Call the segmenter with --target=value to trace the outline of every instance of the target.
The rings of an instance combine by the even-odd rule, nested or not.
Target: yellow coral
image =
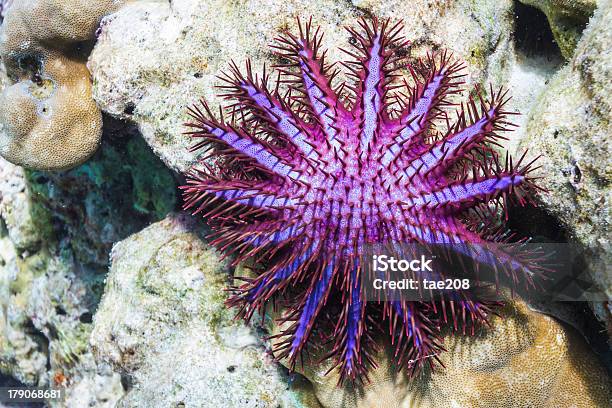
[[[363,388],[337,387],[338,378],[334,371],[325,376],[328,367],[315,364],[303,366],[303,374],[310,380],[317,403],[326,408],[396,408],[438,408],[442,407],[465,408],[517,408],[521,407],[548,408],[572,407],[577,408],[591,408],[608,406],[612,398],[609,376],[580,336],[551,317],[530,310],[523,301],[514,301],[491,320],[491,328],[483,328],[475,337],[450,334],[445,337],[444,344],[448,351],[439,355],[446,368],[436,368],[434,372],[424,372],[411,381],[402,373],[397,374],[391,366],[391,347],[384,348],[377,356],[378,368],[371,372],[369,384]]]
[[[87,41],[92,40],[102,17],[118,8],[122,1],[110,0],[92,2],[85,0],[64,1],[58,0],[26,0],[12,3],[7,12],[0,33],[0,53],[9,76],[14,84],[5,88],[0,98],[0,155],[15,164],[42,170],[61,170],[71,168],[87,160],[96,150],[100,142],[102,127],[102,116],[91,95],[91,78],[85,64],[89,47]]]

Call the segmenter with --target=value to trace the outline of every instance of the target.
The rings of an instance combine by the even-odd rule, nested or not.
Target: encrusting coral
[[[312,385],[314,394],[311,398],[326,408],[356,407],[361,408],[436,408],[440,407],[501,408],[529,407],[548,408],[570,407],[581,408],[606,407],[612,396],[610,378],[591,350],[579,335],[553,318],[530,310],[522,300],[512,300],[492,318],[489,326],[483,327],[473,336],[463,336],[450,333],[444,336],[444,344],[449,352],[441,354],[440,358],[445,367],[440,367],[409,380],[407,376],[393,370],[393,349],[389,344],[375,356],[379,367],[371,372],[370,383],[358,388],[350,386],[337,389],[338,376],[336,372],[325,374],[331,364],[315,365],[305,364],[299,369]]]
[[[0,32],[0,53],[8,75],[13,84],[6,87],[0,98],[0,155],[18,165],[41,170],[61,170],[74,167],[88,159],[99,146],[102,128],[102,116],[91,95],[91,78],[85,64],[88,50],[103,16],[117,9],[123,1],[109,0],[92,2],[83,0],[65,1],[56,0],[46,1],[31,0],[6,3],[8,7],[2,10],[4,18]]]

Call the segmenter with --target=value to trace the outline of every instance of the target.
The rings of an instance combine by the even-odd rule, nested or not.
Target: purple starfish
[[[388,321],[399,367],[407,365],[417,370],[443,349],[437,332],[449,312],[456,328],[459,318],[465,327],[486,319],[492,305],[474,300],[467,293],[457,292],[452,300],[424,301],[364,302],[359,281],[364,278],[364,247],[384,243],[459,244],[484,242],[495,235],[484,221],[498,213],[490,206],[503,207],[508,196],[524,205],[534,187],[530,175],[531,165],[500,164],[498,155],[491,147],[509,127],[506,92],[491,90],[486,101],[478,89],[452,122],[444,108],[452,106],[451,96],[460,92],[463,65],[444,52],[411,65],[404,60],[408,43],[400,35],[402,24],[361,20],[359,30],[347,28],[354,42],[354,51],[344,51],[354,59],[345,63],[351,83],[336,81],[338,70],[325,63],[325,52],[320,51],[322,35],[309,24],[299,24],[299,37],[286,32],[273,46],[283,65],[276,67],[279,76],[274,90],[269,90],[269,75],[255,76],[248,61],[245,75],[232,63],[230,75],[224,76],[226,96],[236,102],[227,108],[231,121],[217,120],[206,105],[189,110],[194,120],[190,134],[199,140],[192,150],[203,149],[217,158],[215,167],[202,163],[190,171],[184,191],[185,208],[204,215],[215,228],[214,244],[224,252],[236,254],[236,262],[252,257],[268,266],[266,270],[236,289],[230,304],[240,306],[242,316],[249,318],[269,301],[281,300],[289,312],[280,320],[286,325],[274,350],[278,358],[286,358],[292,367],[313,339],[332,339],[328,357],[334,357],[342,378],[362,378],[371,364],[377,316]],[[495,253],[511,273],[523,262]],[[408,69],[412,77],[409,82],[399,74],[399,70]],[[481,261],[487,262],[486,254],[471,254]]]

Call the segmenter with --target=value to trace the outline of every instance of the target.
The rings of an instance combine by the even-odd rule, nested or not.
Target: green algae
[[[539,8],[546,16],[548,21],[553,35],[564,58],[568,60],[572,57],[584,30],[596,6],[596,2],[592,0],[580,0],[576,1],[560,0],[519,0],[524,4]]]
[[[89,161],[78,167],[64,172],[50,172],[27,170],[26,174],[28,186],[36,200],[53,213],[55,221],[55,228],[65,229],[71,238],[70,245],[74,251],[76,260],[83,264],[96,265],[101,269],[105,269],[112,244],[140,230],[150,223],[161,219],[177,206],[177,185],[173,175],[155,155],[139,135],[127,133],[123,138],[113,138],[112,126],[120,126],[112,122],[106,126],[110,129],[100,149]],[[125,135],[125,129],[119,129]]]
[[[97,195],[100,199],[90,199],[93,206],[106,206],[111,213],[127,203],[131,203],[132,208],[140,213],[153,216],[153,220],[160,220],[175,207],[177,201],[176,186],[172,173],[161,163],[142,139],[138,137],[131,137],[124,146],[118,145],[105,146],[90,160],[77,168],[61,173],[54,173],[72,179],[78,179],[81,185],[73,186],[76,193],[86,189]],[[33,170],[27,170],[29,184],[34,192],[42,196],[43,200],[52,198],[54,186],[47,184],[48,178],[53,176],[46,172]]]

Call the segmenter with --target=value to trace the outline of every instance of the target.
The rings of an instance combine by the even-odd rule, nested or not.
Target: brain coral
[[[444,343],[449,352],[440,356],[444,366],[411,379],[393,369],[393,347],[388,343],[375,357],[379,365],[370,375],[371,382],[363,387],[347,386],[337,389],[338,373],[325,374],[331,364],[305,364],[300,370],[312,384],[314,394],[311,398],[325,408],[357,407],[362,408],[437,408],[445,407],[500,408],[532,407],[537,408],[594,408],[607,407],[612,398],[612,391],[609,375],[578,333],[549,316],[534,312],[522,300],[510,301],[491,318],[489,327],[481,327],[474,336],[463,336],[447,332],[444,336]]]
[[[59,170],[71,168],[83,162],[95,152],[100,142],[102,123],[101,113],[91,96],[91,79],[85,64],[90,41],[95,38],[95,32],[103,16],[115,10],[122,2],[110,0],[92,2],[83,0],[66,1],[54,0],[47,1],[25,0],[13,2],[4,2],[2,12],[4,18],[0,32],[0,53],[12,85],[7,86],[0,97],[0,154],[13,163],[31,168],[45,170]]]

